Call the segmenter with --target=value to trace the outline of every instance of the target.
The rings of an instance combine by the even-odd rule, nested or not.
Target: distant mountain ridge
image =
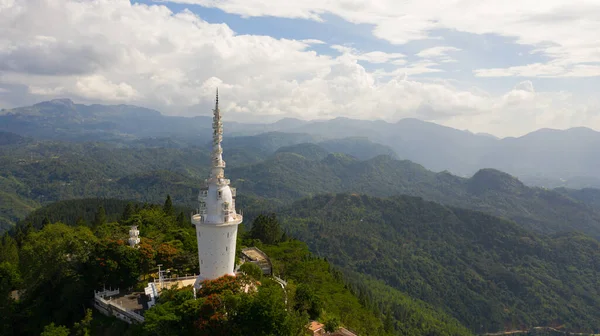
[[[194,194],[207,174],[210,160],[210,145],[208,141],[192,146],[185,141],[168,138],[147,138],[110,142],[87,142],[41,141],[23,137],[13,133],[0,131],[0,219],[0,231],[9,227],[33,209],[48,202],[81,197],[117,197],[157,203],[166,193],[170,193],[174,201],[192,206],[196,198]],[[224,156],[229,168],[254,165],[267,159],[279,148],[292,148],[300,143],[300,147],[307,145],[306,141],[318,141],[315,137],[304,134],[270,132],[254,136],[228,137],[224,143],[227,149]],[[390,153],[390,149],[382,145],[370,142],[366,138],[335,139],[335,150],[366,159],[381,154]],[[324,157],[331,153],[327,150],[315,144]]]
[[[409,195],[452,206],[481,211],[512,220],[534,231],[546,233],[580,230],[600,239],[600,204],[577,198],[574,192],[569,193],[527,186],[513,176],[494,169],[482,169],[469,178],[458,177],[447,172],[436,173],[427,170],[422,166],[407,160],[396,160],[384,154],[367,160],[360,160],[344,154],[329,154],[322,160],[303,157],[297,145],[292,152],[286,152],[282,149],[269,159],[250,166],[236,167],[228,170],[228,175],[241,193],[270,199],[274,202],[290,202],[300,198],[324,193],[349,192],[384,197],[399,195]],[[316,152],[312,143],[310,147],[310,152]]]
[[[470,176],[482,168],[494,168],[518,177],[525,183],[552,188],[556,187],[579,188],[600,186],[600,133],[588,128],[580,127],[564,130],[542,129],[520,137],[499,139],[487,134],[476,134],[415,119],[403,119],[393,124],[382,120],[368,121],[340,117],[331,120],[305,121],[288,117],[272,124],[249,124],[234,122],[225,122],[225,131],[228,136],[250,136],[268,132],[303,134],[314,139],[305,142],[318,142],[350,137],[367,137],[370,141],[387,146],[400,158],[416,162],[433,171],[448,171],[460,176]],[[152,137],[169,137],[187,144],[201,144],[210,141],[211,118],[207,116],[189,118],[162,115],[159,111],[128,105],[88,105],[76,104],[69,100],[61,99],[18,108],[3,110],[0,114],[0,130],[41,139],[55,139],[85,141],[108,141],[131,140]]]

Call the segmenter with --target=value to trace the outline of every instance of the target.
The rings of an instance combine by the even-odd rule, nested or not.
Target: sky
[[[209,115],[217,86],[224,119],[245,122],[271,122],[288,117],[308,120],[341,117],[395,122],[403,118],[416,118],[456,128],[502,136],[519,136],[540,128],[566,129],[583,125],[600,131],[600,0],[594,0],[402,0],[293,0],[0,0],[0,108],[23,106],[57,98],[69,98],[78,103],[133,104],[156,109],[167,115]]]

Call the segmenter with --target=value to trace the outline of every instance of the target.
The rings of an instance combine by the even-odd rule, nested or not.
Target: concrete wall
[[[238,225],[213,225],[209,224],[205,225],[199,224],[197,228],[198,251],[200,266],[200,276],[204,279],[215,279],[227,274],[234,275],[235,254],[236,246],[236,241]]]

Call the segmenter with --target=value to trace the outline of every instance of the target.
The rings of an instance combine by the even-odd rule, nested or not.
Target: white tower
[[[198,214],[192,216],[192,222],[196,227],[200,270],[200,274],[194,286],[198,289],[203,280],[212,280],[227,274],[235,275],[234,270],[237,232],[238,226],[242,221],[242,215],[236,213],[235,206],[236,189],[229,186],[230,181],[224,177],[225,163],[222,158],[222,149],[221,145],[223,130],[218,101],[218,89],[217,92],[213,120],[213,147],[211,161],[211,171],[209,179],[205,180],[205,186],[200,189]]]

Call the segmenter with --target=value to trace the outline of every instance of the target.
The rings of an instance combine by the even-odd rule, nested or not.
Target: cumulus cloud
[[[325,44],[325,42],[317,39],[303,39],[305,40],[301,40],[301,42],[308,44]]]
[[[347,58],[352,58],[358,60],[365,61],[371,63],[378,64],[391,62],[392,64],[401,65],[407,63],[403,58],[406,56],[401,53],[390,53],[379,51],[361,52],[351,47],[339,45],[332,45],[331,48],[343,54]]]
[[[450,52],[455,51],[460,51],[461,49],[453,47],[447,46],[437,46],[439,47],[434,47],[425,49],[416,54],[418,56],[424,58],[435,58],[445,56]]]
[[[536,77],[545,78],[568,77],[595,77],[600,76],[600,65],[577,64],[573,65],[565,62],[552,62],[548,63],[535,63],[522,66],[516,66],[505,68],[478,69],[474,71],[475,75],[479,77]]]
[[[600,63],[600,42],[596,32],[600,30],[600,2],[585,0],[550,0],[541,2],[536,0],[502,1],[491,0],[471,1],[450,0],[446,1],[428,0],[400,0],[362,1],[334,0],[329,1],[311,0],[297,1],[243,0],[171,0],[182,3],[191,3],[218,8],[226,12],[249,17],[256,16],[273,16],[291,18],[298,18],[321,21],[324,13],[335,14],[350,22],[374,25],[373,34],[377,37],[398,44],[429,38],[436,38],[430,32],[436,29],[448,29],[477,34],[495,34],[516,39],[517,43],[536,46],[538,51],[554,61],[569,62],[573,64]],[[597,69],[579,69],[563,72],[556,76],[599,76]],[[512,76],[516,71],[480,71],[488,76],[498,74],[502,76]]]
[[[460,115],[449,118],[445,121],[446,125],[459,128],[463,125],[468,125],[472,128],[484,132],[509,136],[519,136],[531,131],[531,125],[536,125],[536,128],[545,127],[561,129],[578,126],[596,127],[600,126],[599,104],[587,104],[582,102],[571,94],[566,92],[554,93],[536,92],[531,82],[527,81],[517,84],[514,89],[500,96],[487,101],[489,113],[481,114],[474,116]]]
[[[337,56],[322,55],[310,48],[317,40],[295,40],[238,34],[225,24],[210,24],[187,10],[175,13],[161,5],[132,4],[126,0],[0,0],[0,103],[16,104],[58,97],[69,97],[79,102],[126,103],[152,107],[168,114],[209,114],[216,86],[220,87],[225,118],[235,118],[241,121],[256,121],[257,114],[274,120],[287,116],[310,119],[344,116],[362,119],[382,119],[393,121],[406,117],[417,117],[453,126],[504,135],[540,127],[565,127],[593,121],[590,104],[584,105],[570,95],[537,92],[523,83],[503,95],[492,95],[480,89],[463,89],[448,81],[418,81],[417,74],[440,72],[437,59],[424,58],[416,62],[409,62],[404,55],[373,50],[360,51],[344,46],[332,46],[341,53]],[[367,2],[345,2],[337,9],[318,7],[331,2],[290,2],[288,6],[254,0],[239,1],[204,1],[205,6],[216,6],[248,16],[269,15],[296,17],[318,20],[324,12],[335,12],[352,22],[373,21],[382,10]],[[379,32],[395,42],[426,35],[425,25],[437,26],[436,21],[422,21],[417,10],[415,16],[405,17],[398,22],[387,20],[397,32],[409,26],[404,33]],[[395,69],[368,71],[360,62],[393,65]],[[316,5],[313,9],[304,9],[305,3]]]

